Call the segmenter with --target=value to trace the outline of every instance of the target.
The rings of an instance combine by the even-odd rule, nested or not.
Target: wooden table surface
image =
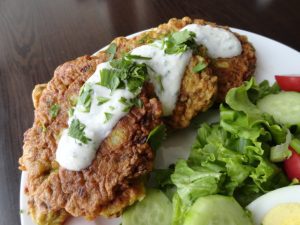
[[[35,84],[47,82],[51,77],[55,68],[60,64],[66,61],[85,54],[91,54],[111,41],[114,37],[126,35],[155,26],[166,21],[170,18],[188,16],[195,18],[199,18],[250,31],[272,38],[300,51],[300,0],[294,0],[190,0],[70,0],[0,0],[0,225],[20,225],[19,212],[19,187],[21,174],[18,170],[18,159],[22,154],[23,132],[31,126],[33,119],[33,107],[31,99],[31,92]]]

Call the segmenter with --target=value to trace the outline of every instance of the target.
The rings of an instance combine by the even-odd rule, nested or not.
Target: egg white
[[[252,214],[253,221],[255,225],[259,225],[262,223],[263,219],[268,212],[273,208],[282,203],[300,203],[300,185],[296,185],[294,186],[290,186],[278,189],[270,192],[258,198],[251,203],[246,207]]]

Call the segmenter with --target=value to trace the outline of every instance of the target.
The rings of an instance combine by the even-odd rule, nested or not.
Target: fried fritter
[[[133,108],[130,113],[121,119],[110,134],[102,143],[92,164],[87,168],[79,172],[65,170],[58,165],[55,160],[55,154],[59,137],[62,129],[67,127],[67,112],[72,104],[72,98],[76,96],[84,82],[94,71],[97,64],[101,62],[101,57],[82,57],[58,67],[53,78],[46,86],[38,86],[33,93],[35,109],[35,120],[32,128],[25,133],[23,156],[20,160],[21,169],[28,171],[28,176],[26,188],[29,199],[29,209],[35,221],[40,224],[61,224],[69,215],[78,216],[85,216],[88,220],[100,215],[109,216],[119,215],[125,207],[144,197],[143,179],[152,169],[154,157],[154,153],[146,141],[150,131],[161,123],[162,108],[159,102],[153,95],[153,88],[148,88],[149,84],[145,86],[140,96],[144,104],[142,108]],[[49,116],[49,109],[53,103],[60,104],[60,110],[55,120]]]
[[[240,86],[244,81],[249,79],[254,74],[256,62],[255,50],[253,46],[248,42],[247,37],[234,33],[235,35],[240,41],[242,45],[242,54],[231,58],[225,58],[209,59],[204,50],[200,56],[210,62],[208,68],[198,73],[192,73],[192,65],[196,65],[197,56],[194,56],[189,64],[182,80],[181,87],[176,106],[172,115],[165,120],[172,128],[183,128],[188,126],[192,118],[200,112],[206,111],[215,101],[219,103],[224,101],[226,95],[229,90],[234,87]],[[141,45],[150,43],[157,39],[161,39],[173,32],[180,30],[186,25],[196,23],[194,24],[217,26],[229,30],[228,27],[216,25],[217,24],[198,19],[193,20],[187,16],[181,19],[170,19],[169,22],[161,25],[156,28],[150,30],[130,39],[124,37],[116,38],[113,42],[117,44],[117,56],[121,56],[124,52],[128,52]]]

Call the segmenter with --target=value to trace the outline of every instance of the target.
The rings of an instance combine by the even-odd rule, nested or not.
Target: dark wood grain
[[[55,68],[60,64],[66,61],[85,54],[90,54],[108,43],[114,37],[128,34],[155,26],[173,17],[182,17],[187,15],[196,18],[201,18],[222,24],[259,33],[284,43],[300,51],[300,32],[299,28],[300,20],[300,2],[296,0],[255,0],[251,1],[239,0],[192,0],[186,1],[178,0],[40,0],[0,0],[0,186],[0,225],[19,225],[19,191],[20,173],[18,169],[18,159],[22,151],[23,132],[31,126],[33,118],[33,108],[31,100],[31,92],[35,84],[45,82],[50,79]]]

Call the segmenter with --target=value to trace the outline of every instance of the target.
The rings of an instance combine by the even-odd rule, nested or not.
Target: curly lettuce
[[[270,156],[273,148],[282,153],[286,153],[290,137],[290,133],[288,129],[282,125],[277,123],[271,116],[263,113],[256,107],[256,102],[268,94],[276,93],[280,90],[276,85],[270,86],[266,80],[259,85],[252,79],[240,87],[231,89],[226,96],[226,102],[220,106],[220,123],[210,125],[204,124],[199,128],[196,140],[193,146],[190,154],[188,160],[180,160],[176,163],[174,172],[171,176],[171,180],[177,188],[177,192],[173,198],[174,215],[173,216],[173,225],[182,224],[184,220],[184,215],[187,209],[200,197],[215,194],[234,196],[241,205],[245,206],[259,196],[269,191],[289,184],[288,180],[280,167],[276,164],[270,161]]]

